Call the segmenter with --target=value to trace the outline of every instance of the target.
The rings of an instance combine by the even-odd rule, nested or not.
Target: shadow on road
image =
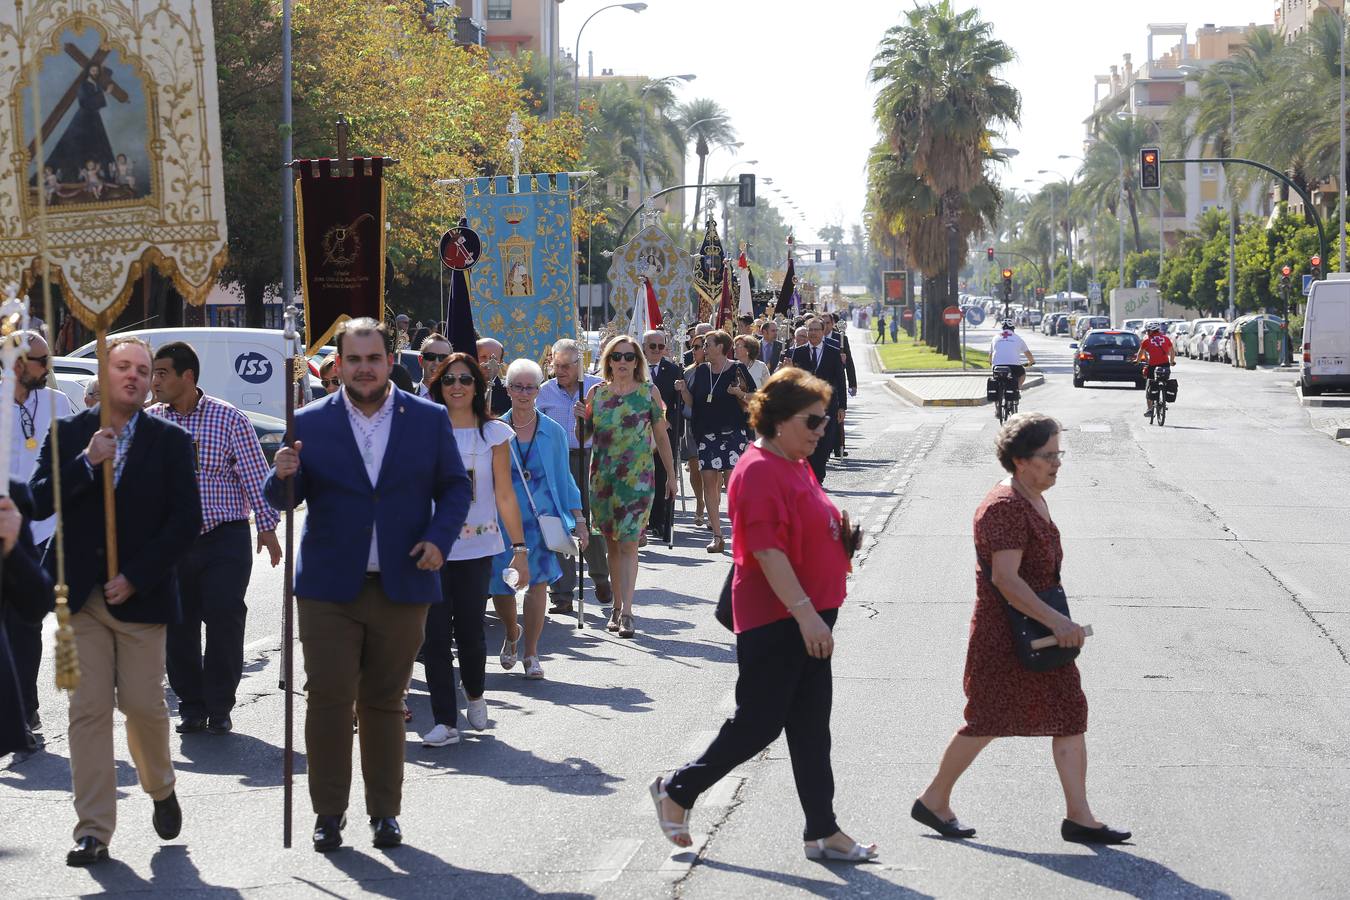
[[[933,900],[932,896],[888,881],[874,873],[867,864],[835,863],[819,863],[846,884],[841,887],[837,882],[819,880],[791,874],[737,865],[705,857],[697,863],[696,868],[705,868],[729,873],[746,875],[819,896],[861,896],[887,898],[900,898],[904,900]]]
[[[454,896],[504,898],[543,897],[559,900],[582,900],[592,895],[576,892],[539,892],[513,875],[475,871],[457,867],[434,855],[405,844],[378,856],[345,848],[326,855],[325,859],[350,878],[361,891],[380,896],[393,898]],[[330,888],[298,879],[317,891],[333,894]]]

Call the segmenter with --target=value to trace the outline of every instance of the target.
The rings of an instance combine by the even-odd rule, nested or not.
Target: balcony
[[[455,21],[455,29],[454,34],[456,43],[462,46],[484,46],[486,39],[486,30],[483,25],[466,16],[456,16]]]

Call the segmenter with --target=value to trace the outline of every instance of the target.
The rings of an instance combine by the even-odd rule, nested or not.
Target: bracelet
[[[801,600],[793,604],[788,605],[787,608],[790,610],[806,605],[810,605],[812,601],[810,597],[805,594]]]
[[[512,550],[518,552],[527,551],[529,546],[525,543],[514,543],[510,546]]]

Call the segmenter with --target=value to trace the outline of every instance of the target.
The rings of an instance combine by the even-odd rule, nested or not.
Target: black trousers
[[[669,541],[669,531],[666,526],[668,517],[670,513],[670,507],[675,501],[666,497],[667,474],[658,452],[653,449],[653,456],[655,468],[655,491],[650,512],[648,529],[662,541]],[[667,433],[672,443],[672,453],[675,448],[674,443],[675,439],[673,431],[668,429]]]
[[[235,693],[242,676],[244,635],[247,613],[245,598],[251,573],[253,550],[251,530],[247,520],[224,523],[201,535],[179,561],[177,571],[183,614],[182,623],[166,627],[166,669],[170,685],[179,699],[180,718],[222,717],[231,713],[236,701]],[[202,628],[205,626],[205,652],[202,645]]]
[[[809,464],[819,483],[823,483],[826,473],[827,463],[833,451],[837,439],[838,427],[837,417],[838,411],[833,409],[830,413],[831,419],[818,443],[816,448],[809,458]]]
[[[736,689],[737,708],[700,759],[677,770],[666,787],[670,798],[687,810],[692,808],[697,798],[738,766],[767,748],[785,729],[798,796],[807,820],[802,838],[809,841],[827,838],[839,830],[833,808],[834,784],[830,756],[831,739],[829,725],[832,701],[831,661],[809,657],[795,619],[790,618],[737,634],[738,679]],[[835,625],[837,610],[825,611],[821,616],[831,628]]]
[[[39,707],[37,683],[42,656],[42,624],[31,622],[18,615],[13,606],[7,604],[4,608],[4,629],[7,635],[23,706],[23,714],[25,723]],[[36,550],[40,559],[43,553],[45,544]]]
[[[454,728],[458,718],[458,700],[451,654],[451,639],[459,651],[460,676],[468,696],[481,697],[485,689],[486,645],[484,622],[493,557],[447,561],[441,572],[443,602],[429,605],[422,651],[425,676],[435,722]]]

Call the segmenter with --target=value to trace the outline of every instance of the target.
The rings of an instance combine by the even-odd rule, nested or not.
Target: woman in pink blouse
[[[829,385],[802,369],[788,368],[771,377],[750,400],[750,422],[760,437],[740,457],[728,485],[728,509],[732,524],[735,570],[732,586],[732,609],[738,657],[737,709],[702,756],[665,779],[658,777],[650,787],[661,828],[676,846],[691,846],[687,817],[698,796],[742,763],[761,752],[785,730],[798,794],[805,814],[805,856],[861,862],[877,856],[876,845],[863,846],[838,828],[833,809],[834,782],[830,759],[830,736],[832,629],[845,596],[845,581],[850,564],[846,523],[814,477],[807,461],[828,425]]]

